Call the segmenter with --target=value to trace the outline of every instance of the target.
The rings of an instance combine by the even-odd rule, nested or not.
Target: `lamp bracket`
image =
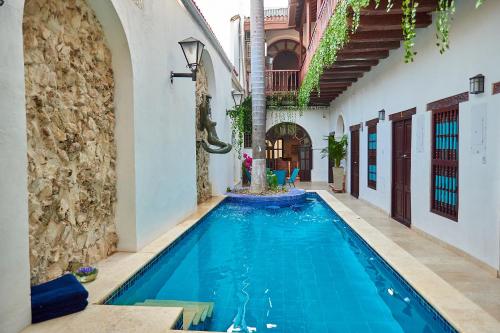
[[[191,73],[174,73],[172,70],[170,73],[170,79],[172,84],[175,77],[179,77],[192,78],[192,81],[196,81],[197,78],[196,71],[192,71]]]

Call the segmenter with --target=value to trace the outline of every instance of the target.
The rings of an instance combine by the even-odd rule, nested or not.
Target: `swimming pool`
[[[456,332],[444,319],[369,247],[346,223],[315,194],[308,194],[306,203],[289,207],[254,205],[224,201],[107,299],[106,304],[132,305],[149,300],[176,300],[215,303],[214,315],[204,328],[213,331],[226,331],[232,327],[243,327],[260,332],[352,332],[356,333],[371,332],[389,333],[394,332]]]

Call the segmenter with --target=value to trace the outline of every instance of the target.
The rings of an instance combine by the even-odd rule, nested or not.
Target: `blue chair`
[[[293,185],[295,188],[295,184],[294,183],[299,173],[300,169],[298,168],[294,168],[291,175],[287,181],[287,182],[289,186]]]
[[[278,184],[279,185],[284,186],[286,182],[286,171],[284,170],[274,170],[273,173],[277,176]]]

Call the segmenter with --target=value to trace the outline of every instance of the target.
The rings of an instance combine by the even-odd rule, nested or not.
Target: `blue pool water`
[[[311,194],[303,206],[277,207],[251,206],[239,203],[224,202],[211,212],[170,249],[162,254],[144,270],[108,300],[107,304],[130,305],[149,299],[178,300],[215,302],[214,314],[207,330],[225,332],[232,326],[245,326],[258,332],[314,333],[333,332],[369,333],[416,332],[414,333],[456,332],[400,277],[333,211],[317,195]]]

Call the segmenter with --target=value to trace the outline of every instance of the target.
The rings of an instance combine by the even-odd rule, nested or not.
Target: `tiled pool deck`
[[[394,222],[383,213],[361,201],[352,200],[346,195],[332,195],[326,191],[326,184],[302,184],[307,189],[318,189],[318,194],[357,232],[451,323],[462,332],[479,333],[500,332],[500,279],[496,279],[492,273],[477,266],[474,262],[427,238]],[[85,311],[28,327],[22,332],[62,332],[67,333],[80,332],[180,332],[170,329],[177,321],[181,312],[180,308],[129,307],[100,305],[101,302],[132,275],[223,200],[223,197],[217,197],[199,206],[197,211],[172,229],[137,253],[119,252],[99,263],[100,274],[96,281],[86,285],[90,295],[88,300],[91,304]]]

